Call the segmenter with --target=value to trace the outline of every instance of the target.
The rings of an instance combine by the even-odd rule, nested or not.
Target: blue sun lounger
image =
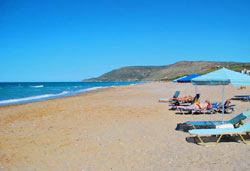
[[[235,97],[231,99],[235,100],[239,100],[246,101],[250,101],[250,95],[237,95],[235,96],[233,96]]]
[[[211,104],[212,106],[212,108],[200,109],[182,109],[178,110],[183,113],[181,114],[184,114],[184,112],[191,112],[192,114],[197,112],[202,113],[215,113],[219,111],[222,112],[223,108],[223,106],[224,104],[224,112],[227,113],[232,113],[234,111],[234,107],[237,105],[233,104],[230,105],[229,103],[231,102],[228,100],[227,100],[223,102],[223,104],[222,106],[221,103],[217,102]]]
[[[216,143],[217,144],[219,143],[223,135],[239,135],[242,141],[246,144],[246,142],[242,135],[242,134],[246,133],[250,131],[250,121],[249,121],[240,127],[236,128],[232,128],[210,129],[196,129],[190,130],[188,131],[190,135],[197,136],[201,143],[204,145],[204,141],[202,140],[201,136],[207,136],[220,135]]]
[[[172,98],[158,99],[159,102],[168,102],[173,101],[170,99],[174,98],[172,99],[177,98],[178,98],[178,97],[180,93],[180,91],[176,91]]]
[[[222,124],[233,124],[234,125],[238,124],[242,121],[248,118],[249,116],[250,118],[250,110],[247,111],[240,114],[228,121],[225,121],[222,123],[222,121],[190,121],[185,123],[186,125],[191,126],[196,129],[197,126],[204,127],[214,126]]]
[[[180,108],[178,109],[183,115],[185,112],[193,114],[196,113],[205,113],[205,110],[203,109],[193,109],[195,108],[191,109],[182,109]]]
[[[185,104],[187,105],[183,104],[179,105],[180,104],[176,105],[178,104],[172,104],[168,106],[172,107],[168,110],[176,110],[177,108],[177,106],[189,106],[197,102],[198,102],[199,98],[200,98],[200,94],[196,94],[191,103],[192,104]]]
[[[223,109],[223,105],[224,105],[224,112],[227,113],[232,113],[234,111],[234,107],[237,105],[233,104],[230,104],[230,100],[227,100],[223,102],[223,103],[224,104],[219,106],[218,111],[221,111],[221,113]]]

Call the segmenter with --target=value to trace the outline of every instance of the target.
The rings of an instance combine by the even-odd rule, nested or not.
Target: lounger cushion
[[[198,129],[188,130],[189,134],[201,136],[219,135],[224,134],[241,134],[245,132],[250,131],[250,121],[249,121],[240,127],[232,129],[233,128],[223,129]]]

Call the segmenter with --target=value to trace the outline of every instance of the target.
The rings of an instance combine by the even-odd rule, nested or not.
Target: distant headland
[[[171,80],[175,79],[179,77],[196,73],[203,74],[216,70],[220,68],[225,67],[232,70],[239,71],[243,70],[244,69],[250,70],[250,63],[227,62],[219,62],[199,61],[183,61],[172,64],[161,66],[137,66],[121,67],[123,68],[113,70],[100,76],[100,77],[82,80],[85,82],[109,82],[116,81],[114,82],[121,81],[127,82],[136,81],[152,81]]]

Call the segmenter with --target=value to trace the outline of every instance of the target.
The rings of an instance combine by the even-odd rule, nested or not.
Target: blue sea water
[[[22,103],[26,103],[45,100],[63,97],[75,95],[98,89],[117,86],[123,86],[127,85],[140,84],[137,82],[18,82],[16,83],[0,83],[0,105],[18,104]]]

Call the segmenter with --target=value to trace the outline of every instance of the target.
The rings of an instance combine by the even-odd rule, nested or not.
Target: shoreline
[[[191,136],[187,133],[176,129],[178,124],[188,121],[209,120],[221,120],[221,114],[216,114],[184,115],[175,113],[175,111],[168,111],[169,107],[167,103],[159,103],[156,99],[171,97],[176,90],[181,90],[180,96],[194,94],[194,86],[187,84],[164,83],[154,82],[153,83],[141,84],[134,86],[111,87],[69,97],[5,107],[0,107],[0,136],[1,140],[0,145],[0,169],[13,170],[85,170],[89,171],[104,170],[172,170],[176,169],[184,171],[187,167],[191,170],[203,169],[206,170],[220,170],[224,169],[231,170],[249,170],[250,164],[248,160],[250,147],[239,141],[239,143],[233,141],[220,143],[210,148],[203,147],[187,140]],[[197,88],[201,95],[201,102],[206,99],[217,100],[221,100],[221,89],[217,87],[208,87],[206,86]],[[225,120],[228,120],[249,108],[249,102],[232,101],[236,105],[234,113],[225,115]],[[226,98],[240,93],[245,94],[250,92],[249,90],[239,90],[234,87],[228,86],[226,89]],[[238,156],[236,160],[231,156]],[[241,165],[237,164],[240,159]]]

